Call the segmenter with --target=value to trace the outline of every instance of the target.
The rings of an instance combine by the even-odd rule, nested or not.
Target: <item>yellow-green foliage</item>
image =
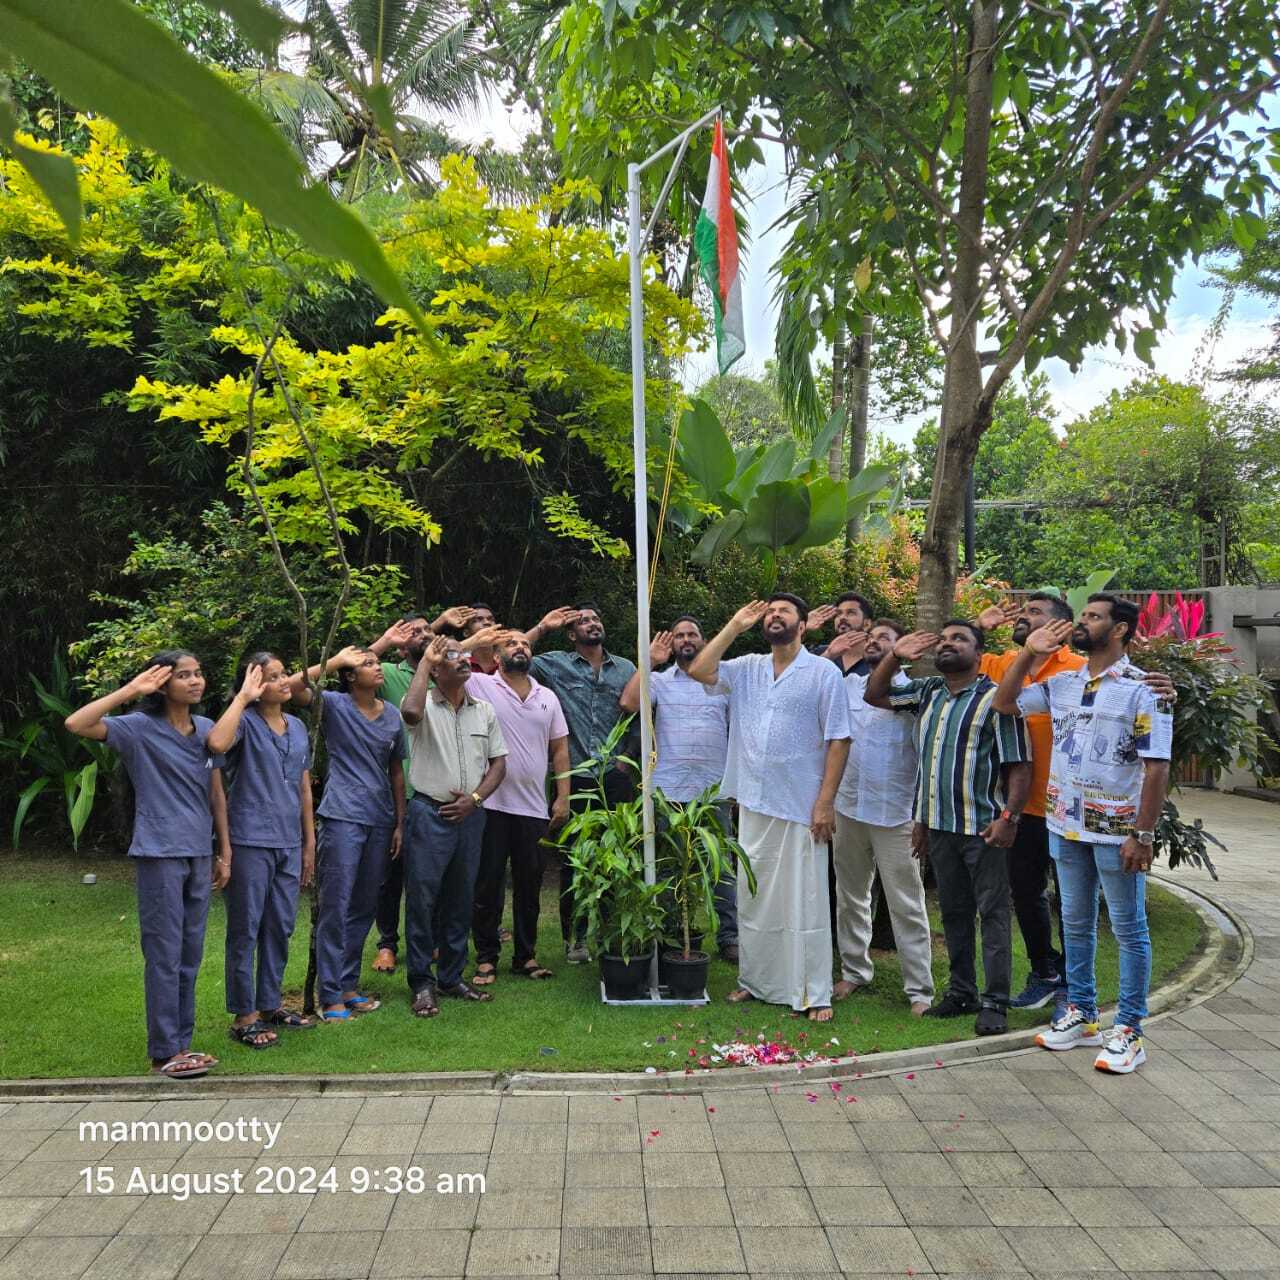
[[[377,212],[376,231],[438,327],[438,340],[425,339],[403,311],[389,310],[378,319],[386,338],[340,351],[316,350],[302,324],[292,329],[298,297],[348,287],[351,271],[310,256],[243,206],[214,192],[178,187],[162,164],[131,154],[112,126],[92,121],[90,149],[78,160],[87,213],[80,246],[70,251],[57,220],[19,166],[6,162],[0,201],[0,240],[30,248],[0,265],[16,313],[35,333],[72,342],[131,350],[140,318],[172,309],[197,318],[209,343],[241,358],[238,371],[205,383],[169,381],[150,372],[135,378],[130,407],[191,428],[229,451],[228,487],[238,492],[253,368],[279,316],[285,320],[254,402],[253,476],[283,542],[322,546],[331,540],[319,487],[289,403],[302,419],[344,530],[399,530],[436,543],[443,532],[430,512],[433,483],[471,457],[504,458],[537,473],[548,439],[568,434],[602,462],[619,490],[631,483],[630,379],[604,360],[608,349],[621,350],[629,320],[627,264],[604,229],[560,223],[565,206],[597,195],[586,183],[567,184],[534,204],[513,209],[492,203],[469,161],[452,158],[443,165],[444,189],[432,200],[397,199]],[[695,307],[651,277],[646,289],[646,333],[650,353],[669,361],[689,349],[702,332]],[[547,527],[614,557],[627,547],[586,520],[562,496],[542,503]],[[681,393],[672,381],[649,378],[648,397],[654,420],[666,419]],[[660,485],[665,456],[655,445],[649,475]]]

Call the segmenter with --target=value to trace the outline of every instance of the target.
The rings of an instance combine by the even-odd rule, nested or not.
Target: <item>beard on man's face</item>
[[[503,669],[507,671],[527,671],[531,664],[530,655],[522,651],[519,651],[501,656],[500,662]]]
[[[799,633],[799,623],[789,623],[780,617],[766,622],[764,632],[766,639],[773,645],[789,644],[795,641]]]
[[[935,660],[935,665],[940,672],[952,672],[966,669],[970,664],[969,659],[959,651],[953,650],[939,651]]]
[[[1011,638],[1014,644],[1023,645],[1033,629],[1031,622],[1026,619],[1019,618],[1015,622],[1013,626]]]
[[[700,648],[695,642],[687,641],[682,643],[675,645],[673,650],[676,658],[680,660],[688,661],[695,657]]]
[[[1074,649],[1084,653],[1088,653],[1105,646],[1105,640],[1101,637],[1094,637],[1083,624],[1077,624],[1071,633],[1071,644]]]

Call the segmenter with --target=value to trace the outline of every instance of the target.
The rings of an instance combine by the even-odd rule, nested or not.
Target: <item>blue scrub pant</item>
[[[294,929],[300,884],[301,846],[280,849],[236,844],[234,848],[230,880],[224,892],[226,915],[225,979],[227,1011],[239,1017],[257,1011],[269,1012],[280,1008],[282,985],[290,938]]]
[[[479,868],[486,813],[481,808],[460,822],[451,822],[439,815],[436,804],[428,797],[415,795],[409,806],[406,841],[406,901],[405,932],[408,984],[413,995],[433,981],[432,950],[438,948],[439,958],[435,969],[440,986],[451,987],[462,981],[472,921],[475,884]]]
[[[197,857],[138,857],[134,858],[142,952],[144,959],[144,985],[149,1057],[164,1061],[190,1048],[195,1022],[195,984],[203,953],[204,936],[212,887],[212,856]]]
[[[315,948],[319,996],[323,1005],[340,1004],[345,992],[357,990],[365,941],[375,917],[379,891],[385,877],[393,828],[326,818],[322,823],[317,849],[318,902]]]

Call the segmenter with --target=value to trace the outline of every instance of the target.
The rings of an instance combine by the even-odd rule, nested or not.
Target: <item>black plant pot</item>
[[[709,961],[709,954],[692,950],[689,959],[685,959],[680,951],[668,951],[661,957],[666,974],[665,983],[670,998],[686,1000],[701,999],[705,993]]]
[[[670,973],[667,957],[673,954],[678,955],[682,953],[683,947],[682,940],[674,937],[663,941],[659,951],[658,969],[660,986],[670,986]],[[700,953],[702,948],[703,938],[703,933],[690,933],[690,944],[691,954]]]
[[[631,1000],[647,998],[650,961],[649,955],[637,956],[625,960],[618,956],[602,955],[600,959],[600,970],[605,989],[606,998],[613,1000]]]

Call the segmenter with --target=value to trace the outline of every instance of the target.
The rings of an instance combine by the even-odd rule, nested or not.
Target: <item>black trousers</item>
[[[404,883],[404,872],[405,860],[403,853],[400,857],[390,860],[378,897],[375,919],[378,936],[377,947],[398,953],[399,930]]]
[[[1050,877],[1054,884],[1054,905],[1060,939],[1062,935],[1061,896],[1057,888],[1057,870],[1049,851],[1046,822],[1043,817],[1023,814],[1014,843],[1007,851],[1008,874],[1014,910],[1033,973],[1041,978],[1063,977],[1065,971],[1062,952],[1054,948],[1048,889]]]
[[[949,993],[969,1001],[977,998],[975,945],[976,941],[975,915],[981,922],[985,987],[981,996],[982,1006],[1003,1009],[1008,1005],[1011,975],[1010,896],[1006,850],[986,844],[981,836],[928,830],[928,855],[936,877],[939,905],[950,964]]]
[[[511,867],[514,947],[513,969],[523,969],[535,956],[544,857],[541,842],[547,831],[548,819],[488,810],[475,889],[472,924],[477,963],[496,965],[500,952],[500,927],[504,902],[507,865]]]
[[[573,923],[575,900],[573,894],[573,867],[561,850],[559,878],[561,931],[564,941],[582,941],[586,926],[581,922],[575,930]],[[635,784],[630,770],[624,771],[611,767],[605,772],[604,783],[605,798],[610,806],[632,799],[635,793]],[[571,807],[581,807],[599,795],[593,777],[578,775],[571,779]]]

